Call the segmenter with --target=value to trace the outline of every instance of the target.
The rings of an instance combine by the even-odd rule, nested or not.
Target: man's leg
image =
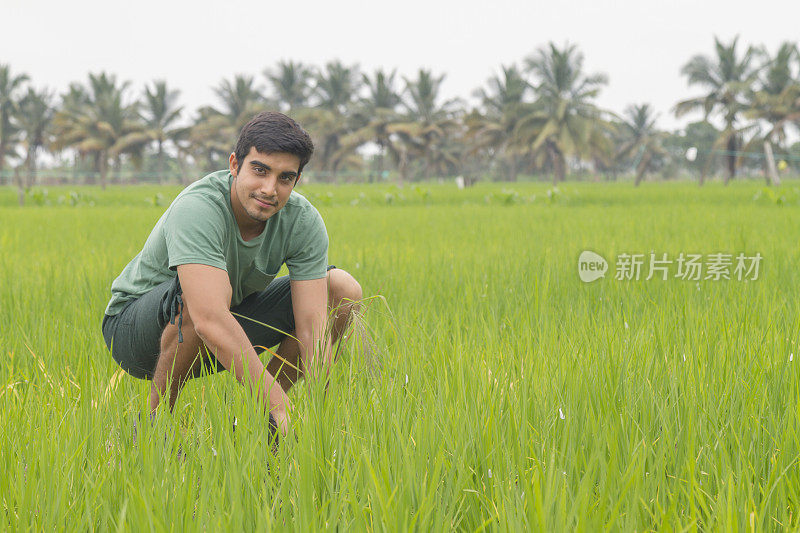
[[[184,305],[182,315],[182,322],[180,330],[183,338],[183,342],[178,343],[179,320],[176,316],[174,325],[168,322],[161,336],[161,351],[153,375],[150,396],[150,404],[151,412],[155,411],[162,397],[168,397],[170,410],[172,410],[178,395],[185,382],[198,373],[201,367],[201,349],[205,352],[204,343],[195,330],[188,307]]]
[[[176,316],[175,323],[166,325],[161,337],[161,351],[153,374],[150,397],[151,411],[155,411],[162,397],[168,397],[170,409],[173,408],[180,390],[187,381],[199,373],[203,360],[215,365],[215,357],[207,351],[203,342],[195,331],[189,308],[184,305],[181,331],[184,341],[178,344],[178,325],[180,321]],[[332,344],[337,342],[347,328],[353,312],[360,308],[362,293],[360,285],[349,273],[340,269],[333,269],[328,272],[328,307],[333,311],[331,328]],[[268,364],[268,370],[287,392],[296,381],[302,377],[302,363],[299,356],[300,350],[297,341],[290,337],[286,337],[279,346],[277,353],[280,357],[273,357]]]
[[[334,268],[328,272],[328,306],[332,321],[331,327],[332,345],[334,345],[346,331],[354,311],[360,309],[360,302],[363,296],[361,287],[354,277],[344,270]],[[278,357],[273,356],[267,367],[269,372],[276,377],[280,384],[287,393],[294,383],[302,378],[302,361],[300,361],[300,348],[296,339],[287,336],[281,343],[276,351]]]

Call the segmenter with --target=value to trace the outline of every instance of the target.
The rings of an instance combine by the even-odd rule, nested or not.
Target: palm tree
[[[753,47],[748,47],[741,57],[736,49],[738,36],[729,45],[725,45],[715,38],[715,57],[696,55],[681,69],[681,73],[687,77],[689,85],[698,85],[706,91],[704,95],[679,102],[675,108],[676,117],[681,117],[694,110],[703,110],[706,121],[712,115],[721,117],[725,126],[714,147],[725,150],[726,171],[725,184],[735,176],[738,163],[738,153],[742,144],[745,128],[741,127],[739,121],[741,113],[749,108],[748,95],[751,88],[758,79],[759,66],[755,64],[761,53]]]
[[[767,54],[765,54],[766,61],[761,90],[768,94],[777,95],[781,93],[787,88],[798,83],[798,66],[800,66],[800,52],[796,43],[787,41],[782,43],[773,58],[769,58]]]
[[[667,152],[661,144],[666,135],[655,127],[656,117],[650,105],[646,104],[629,106],[625,111],[621,130],[623,141],[617,152],[620,157],[634,157],[634,167],[636,172],[635,185],[639,185],[645,174],[650,168],[655,158],[666,156]]]
[[[764,51],[765,63],[759,87],[751,89],[749,100],[750,106],[744,113],[747,118],[756,120],[758,125],[765,123],[769,126],[763,133],[759,130],[744,148],[744,152],[753,148],[760,151],[762,145],[765,152],[771,155],[773,142],[781,151],[785,151],[787,138],[786,125],[800,118],[800,80],[798,80],[797,68],[800,63],[800,53],[795,42],[783,42],[772,59]],[[773,184],[773,169],[770,165],[770,159],[764,157],[764,175],[767,185]]]
[[[212,107],[204,106],[197,110],[197,113],[192,125],[185,136],[186,145],[179,148],[184,152],[191,155],[196,162],[203,161],[202,167],[205,171],[210,172],[223,168],[226,164],[226,160],[231,151],[231,145],[235,140],[236,130],[227,117]]]
[[[458,124],[456,118],[459,99],[451,99],[440,103],[440,91],[445,75],[436,76],[429,70],[419,68],[416,79],[404,78],[405,83],[404,98],[402,103],[406,110],[409,119],[417,123],[417,127],[408,129],[406,137],[404,157],[408,157],[409,153],[416,153],[422,159],[424,176],[429,178],[434,170],[435,162],[443,157],[442,152],[455,135]]]
[[[20,101],[19,106],[20,111],[18,119],[21,131],[25,133],[26,155],[25,162],[27,170],[27,176],[26,183],[20,183],[21,187],[26,189],[35,183],[37,163],[37,153],[47,142],[49,135],[49,128],[54,112],[52,105],[52,94],[46,90],[38,92],[30,88]],[[21,194],[21,200],[25,197]]]
[[[525,98],[531,87],[529,83],[526,81],[517,65],[512,64],[508,66],[501,65],[502,77],[497,75],[492,76],[488,81],[489,91],[482,88],[477,91],[477,95],[481,98],[482,103],[488,112],[496,116],[501,115],[509,109],[524,102]]]
[[[85,87],[81,84],[76,82],[70,82],[67,92],[60,96],[61,101],[53,118],[54,123],[58,115],[71,115],[76,116],[84,112],[85,108],[91,105],[91,102]],[[73,179],[77,180],[81,168],[86,166],[84,162],[88,155],[77,150],[73,150]],[[60,146],[64,146],[59,140],[57,136],[54,136],[49,148],[52,150],[58,150]],[[58,127],[53,126],[53,133],[58,134]]]
[[[19,131],[13,120],[18,104],[17,99],[17,93],[21,88],[23,84],[29,80],[28,76],[24,74],[12,75],[9,65],[4,64],[0,64],[0,176],[4,168],[6,156],[11,149],[13,144],[16,140],[16,136]]]
[[[516,65],[502,66],[502,77],[496,75],[488,80],[488,90],[481,88],[475,93],[481,100],[483,108],[481,112],[475,111],[466,117],[467,135],[472,144],[471,153],[483,150],[488,150],[505,160],[508,180],[516,181],[520,157],[524,151],[514,134],[530,86],[524,78]]]
[[[553,170],[554,185],[565,179],[567,157],[595,154],[605,141],[603,133],[598,127],[607,127],[608,122],[604,118],[605,113],[596,106],[594,101],[603,85],[607,84],[607,77],[603,74],[586,75],[583,71],[583,54],[573,45],[566,44],[561,50],[551,42],[547,46],[539,48],[536,55],[526,58],[527,69],[534,77],[534,91],[537,98],[536,102],[525,106],[515,132],[527,145],[532,152],[543,154]]]
[[[301,62],[287,61],[280,61],[275,70],[269,68],[263,72],[272,86],[273,91],[282,110],[290,114],[292,110],[307,106],[314,75],[312,69]]]
[[[362,84],[367,90],[367,96],[360,101],[369,109],[373,110],[382,109],[395,111],[401,102],[401,98],[395,86],[396,73],[396,69],[389,73],[384,72],[382,69],[377,69],[371,77],[366,74],[362,74]]]
[[[117,162],[122,154],[139,155],[151,138],[140,121],[137,106],[126,102],[125,92],[130,83],[126,82],[118,84],[115,76],[104,73],[89,75],[89,83],[86,92],[86,101],[81,106],[64,106],[54,117],[55,140],[53,144],[55,149],[74,148],[80,153],[93,156],[95,171],[99,173],[102,188],[106,188],[109,162],[110,158]]]
[[[785,149],[786,135],[785,126],[800,119],[800,72],[800,52],[795,42],[783,42],[774,57],[767,60],[759,88],[752,96],[750,109],[745,113],[746,117],[765,121],[771,126],[766,135],[766,139],[776,142],[780,147]]]
[[[333,61],[326,64],[325,68],[316,73],[316,82],[313,93],[316,104],[314,108],[301,109],[297,113],[297,118],[308,128],[315,145],[315,157],[310,167],[333,179],[340,169],[348,163],[357,164],[360,158],[353,158],[354,148],[353,144],[343,144],[343,140],[359,127],[359,118],[350,113],[361,83],[357,67],[344,65],[339,61]]]
[[[595,179],[598,179],[598,170],[607,171],[615,165],[618,159],[616,155],[617,149],[618,128],[619,126],[615,116],[609,112],[603,112],[598,110],[600,115],[594,123],[594,127],[590,129],[586,153],[593,163],[592,169]]]
[[[369,143],[375,143],[378,148],[378,174],[382,175],[385,168],[385,158],[387,151],[392,154],[396,161],[400,151],[397,145],[398,138],[394,131],[406,123],[406,119],[397,111],[401,98],[395,86],[396,70],[386,74],[382,69],[377,69],[372,76],[362,74],[362,81],[367,93],[351,111],[355,128],[353,132],[345,136],[341,140],[342,147],[348,150],[353,151],[359,147]]]
[[[151,138],[156,142],[159,183],[163,183],[164,177],[164,143],[169,140],[174,140],[180,129],[175,127],[175,123],[180,119],[183,108],[177,105],[179,90],[169,90],[164,80],[153,81],[153,88],[145,87],[144,104],[140,111],[140,115]]]
[[[466,129],[463,125],[463,121],[453,121],[452,126],[446,130],[445,134],[437,137],[435,143],[429,146],[430,150],[425,171],[427,177],[433,176],[452,176],[458,173],[462,162],[467,154],[469,145],[466,139]]]
[[[260,87],[256,85],[253,77],[245,75],[235,75],[233,81],[223,79],[218,86],[214,88],[214,92],[222,104],[222,109],[218,112],[227,118],[229,123],[233,126],[234,134],[249,121],[252,116],[267,108],[269,104],[263,95]]]
[[[308,131],[312,138],[315,148],[315,155],[308,168],[315,172],[315,176],[325,179],[334,180],[341,169],[349,164],[356,166],[360,163],[360,158],[353,157],[357,144],[353,144],[349,137],[357,128],[356,117],[348,113],[343,115],[337,110],[319,107],[299,109],[296,113],[296,117]]]
[[[327,63],[325,68],[316,73],[316,85],[314,89],[314,93],[317,99],[317,107],[337,112],[343,114],[347,111],[358,93],[361,84],[357,65],[347,66],[337,60]]]
[[[672,133],[665,134],[662,144],[668,153],[679,154],[685,154],[691,149],[694,153],[691,160],[680,160],[680,166],[699,176],[701,185],[703,177],[714,171],[720,166],[721,161],[713,155],[713,145],[720,135],[720,131],[707,121],[701,121],[689,123],[683,128]]]
[[[269,104],[256,84],[252,76],[237,75],[231,80],[223,79],[214,90],[221,105],[219,109],[211,106],[204,106],[198,110],[193,124],[183,136],[190,146],[181,150],[192,154],[196,160],[205,161],[205,170],[212,171],[227,165],[225,161],[240,130],[255,114],[268,108]]]
[[[435,76],[431,71],[419,68],[416,79],[403,77],[406,85],[404,93],[406,97],[403,103],[410,114],[421,121],[431,123],[437,120],[451,117],[458,103],[458,99],[451,99],[439,104],[439,94],[445,75]]]

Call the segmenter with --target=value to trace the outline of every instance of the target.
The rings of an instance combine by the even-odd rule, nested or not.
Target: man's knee
[[[347,309],[348,313],[354,305],[358,306],[363,296],[362,288],[359,283],[352,275],[345,271],[337,268],[329,271],[329,301],[332,308],[342,307]]]

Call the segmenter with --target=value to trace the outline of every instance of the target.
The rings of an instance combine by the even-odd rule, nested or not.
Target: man
[[[360,286],[351,275],[327,264],[328,239],[324,223],[314,206],[293,190],[314,149],[310,137],[295,121],[280,113],[266,112],[258,114],[242,129],[227,170],[212,173],[183,190],[158,221],[141,250],[111,285],[112,297],[106,310],[102,328],[105,341],[118,365],[134,377],[151,380],[150,409],[154,413],[163,397],[169,399],[170,410],[186,380],[198,376],[205,362],[214,370],[230,370],[241,383],[250,385],[268,408],[271,417],[284,435],[287,429],[289,403],[287,392],[304,371],[317,374],[331,363],[331,347],[345,331],[352,311],[362,296]],[[256,347],[265,348],[280,344],[266,368],[256,353]],[[283,263],[290,275],[274,279]],[[334,312],[329,325],[329,308]]]

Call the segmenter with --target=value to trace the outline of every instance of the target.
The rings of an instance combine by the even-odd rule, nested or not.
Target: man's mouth
[[[271,202],[254,197],[253,197],[256,202],[263,207],[275,207],[276,203]]]

